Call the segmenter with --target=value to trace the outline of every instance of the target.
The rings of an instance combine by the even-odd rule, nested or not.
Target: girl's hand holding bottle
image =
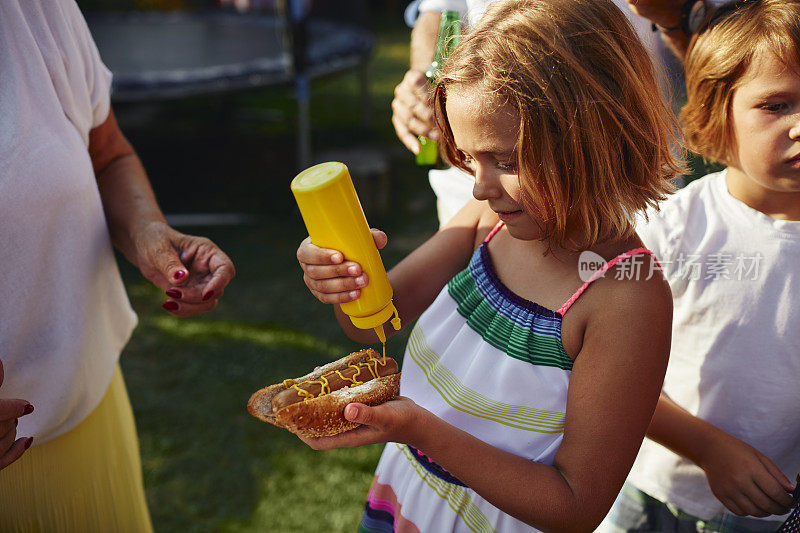
[[[361,289],[367,286],[370,280],[359,264],[352,261],[345,261],[342,253],[336,250],[321,248],[313,245],[309,236],[299,246],[297,252],[297,258],[304,273],[303,278],[305,283],[313,295],[323,303],[332,304],[338,304],[350,302],[359,298]],[[371,231],[377,247],[381,250],[386,244],[388,239],[385,233],[379,230],[373,229]]]

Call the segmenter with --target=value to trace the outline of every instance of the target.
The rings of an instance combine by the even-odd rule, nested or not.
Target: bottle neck
[[[457,45],[460,39],[460,28],[459,15],[457,11],[443,11],[442,14],[435,50],[433,63],[428,70],[434,69],[432,76],[428,76],[429,79],[436,77],[438,71],[441,67],[445,58],[450,55]]]

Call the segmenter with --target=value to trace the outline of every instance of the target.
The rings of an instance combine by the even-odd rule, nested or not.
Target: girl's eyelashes
[[[460,160],[460,167],[469,174],[473,174],[474,168],[473,170],[473,165],[474,161],[472,157],[463,152],[459,150],[458,153]]]
[[[768,102],[758,105],[759,108],[770,113],[779,113],[784,111],[788,109],[788,105],[784,102]]]
[[[498,160],[494,162],[496,168],[504,172],[515,173],[517,169],[516,160],[508,161],[502,161]],[[467,169],[473,172],[475,161],[471,156],[459,150],[460,163]]]

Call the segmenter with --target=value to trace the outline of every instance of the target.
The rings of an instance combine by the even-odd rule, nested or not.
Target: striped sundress
[[[410,337],[403,362],[400,394],[409,397],[447,422],[498,448],[544,464],[551,464],[563,437],[567,392],[573,362],[561,344],[561,323],[563,315],[599,272],[557,311],[552,311],[516,295],[505,287],[492,269],[486,244],[501,227],[501,222],[474,253],[467,268],[453,278],[419,319]],[[412,447],[388,442],[379,462],[359,528],[359,532],[511,532],[536,530],[495,507]],[[649,251],[637,248],[605,264],[604,271],[619,260]]]

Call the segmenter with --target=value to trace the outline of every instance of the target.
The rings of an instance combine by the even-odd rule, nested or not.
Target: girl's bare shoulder
[[[657,259],[650,254],[643,251],[643,245],[637,236],[621,243],[616,243],[608,249],[604,257],[619,258],[605,273],[601,278],[594,282],[591,290],[587,291],[587,333],[590,329],[613,331],[621,338],[636,337],[641,340],[654,336],[662,336],[671,329],[672,315],[672,294],[668,283],[664,277]]]
[[[669,285],[662,273],[657,260],[645,252],[628,253],[644,247],[637,237],[623,242],[596,247],[589,252],[584,252],[578,266],[582,279],[587,279],[595,268],[604,261],[610,262],[621,256],[601,277],[593,281],[571,308],[564,318],[564,342],[569,354],[575,356],[583,349],[588,336],[611,336],[621,341],[627,338],[660,336],[671,328],[672,312],[672,297]]]
[[[472,198],[440,231],[445,231],[454,229],[467,228],[471,230],[472,234],[472,249],[477,248],[493,228],[497,224],[499,220],[496,214],[488,206],[485,202],[481,202]]]

